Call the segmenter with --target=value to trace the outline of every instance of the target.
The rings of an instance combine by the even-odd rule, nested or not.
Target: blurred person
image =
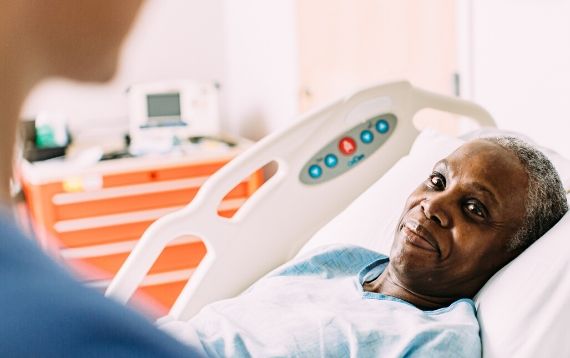
[[[0,0],[0,101],[2,105],[0,141],[0,198],[2,205],[0,214],[0,356],[5,357],[96,357],[146,357],[180,357],[196,356],[195,352],[156,328],[144,318],[78,283],[70,275],[44,255],[32,240],[25,237],[18,229],[11,206],[10,185],[15,137],[21,106],[30,90],[39,82],[49,77],[58,76],[80,81],[103,82],[110,80],[116,71],[121,44],[143,1],[138,0]]]

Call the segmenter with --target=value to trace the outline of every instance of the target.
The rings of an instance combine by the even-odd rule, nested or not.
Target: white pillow
[[[570,356],[570,274],[570,242],[570,213],[566,215],[560,222],[520,256],[492,277],[475,298],[482,331],[483,349],[485,357]],[[344,243],[359,245],[388,254],[392,243],[396,224],[408,196],[431,172],[434,163],[449,154],[467,140],[481,136],[514,134],[494,129],[475,132],[460,139],[447,136],[431,130],[426,130],[419,135],[411,149],[410,154],[400,159],[385,175],[354,201],[341,213],[324,227],[305,245],[300,254],[325,244]],[[540,148],[553,162],[560,174],[566,189],[570,188],[570,160],[544,148]]]
[[[567,213],[560,222],[517,258],[492,277],[477,295],[476,300],[478,318],[480,323],[483,346],[483,352],[486,357],[570,357],[570,262],[570,214]]]

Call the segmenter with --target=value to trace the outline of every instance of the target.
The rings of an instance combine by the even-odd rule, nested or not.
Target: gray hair
[[[528,175],[528,182],[527,195],[525,200],[526,212],[522,225],[510,241],[508,249],[512,251],[525,249],[538,239],[559,221],[568,210],[568,204],[565,192],[558,173],[549,159],[539,150],[519,138],[507,136],[480,138],[499,145],[516,156],[524,167]]]

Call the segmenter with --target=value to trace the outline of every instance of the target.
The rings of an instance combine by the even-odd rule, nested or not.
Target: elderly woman
[[[478,140],[467,143],[446,158],[436,163],[433,170],[409,197],[395,232],[390,258],[359,247],[339,247],[327,248],[279,268],[253,285],[248,291],[238,297],[209,305],[188,323],[169,323],[164,326],[191,345],[204,348],[204,354],[212,356],[322,356],[339,357],[352,356],[373,357],[418,356],[481,357],[481,345],[474,304],[471,299],[492,275],[522,252],[557,222],[568,209],[565,193],[557,173],[548,159],[534,148],[515,138],[503,137]]]

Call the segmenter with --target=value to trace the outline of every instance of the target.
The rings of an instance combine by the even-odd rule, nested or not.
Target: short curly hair
[[[508,249],[512,251],[525,249],[537,240],[560,220],[568,210],[568,201],[559,174],[549,159],[539,150],[519,138],[508,136],[500,136],[496,137],[486,137],[481,139],[489,141],[498,145],[515,155],[520,161],[528,175],[528,182],[527,195],[525,199],[526,214],[522,225],[509,242]]]

